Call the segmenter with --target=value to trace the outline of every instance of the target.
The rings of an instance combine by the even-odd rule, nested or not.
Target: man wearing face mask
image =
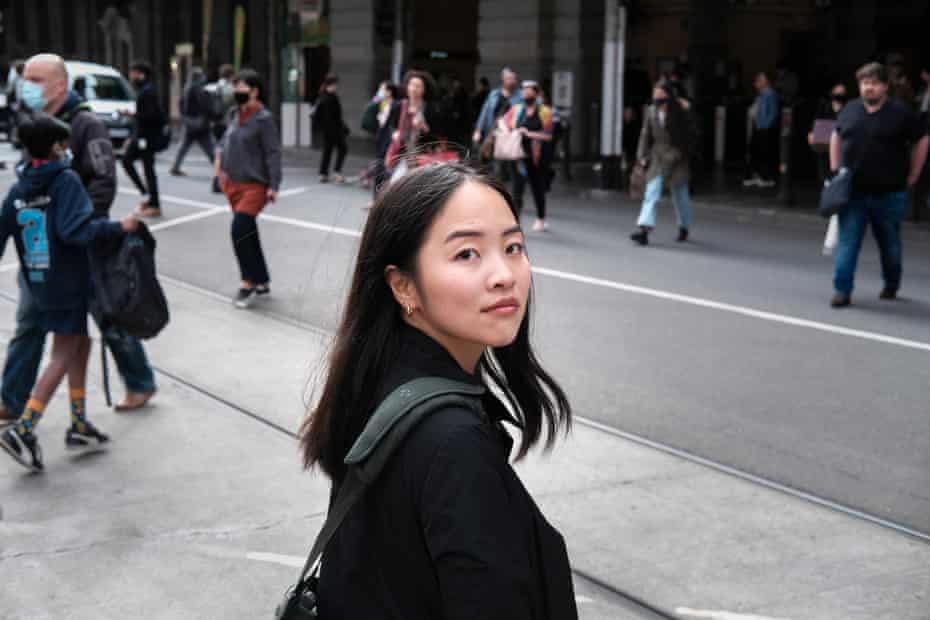
[[[115,159],[107,128],[79,95],[68,88],[68,74],[62,58],[53,54],[39,54],[29,59],[25,67],[22,87],[22,104],[31,110],[44,112],[69,124],[71,129],[70,148],[72,154],[71,167],[79,176],[92,202],[95,218],[108,218],[110,207],[115,197],[117,183]],[[0,425],[11,421],[10,417],[23,410],[36,379],[44,347],[46,333],[42,327],[41,313],[20,273],[19,282],[20,293],[15,334],[9,343],[3,373],[0,410]],[[140,342],[134,338],[107,331],[105,338],[127,387],[126,399],[116,408],[131,409],[148,400],[156,392],[154,376]]]
[[[147,62],[137,61],[131,66],[129,76],[137,94],[136,109],[134,115],[136,123],[135,133],[123,158],[123,168],[139,191],[148,198],[138,205],[136,213],[143,217],[159,217],[161,213],[158,190],[158,183],[155,167],[155,155],[162,139],[165,120],[152,79],[152,68]],[[142,159],[145,177],[144,185],[135,168],[136,159]]]

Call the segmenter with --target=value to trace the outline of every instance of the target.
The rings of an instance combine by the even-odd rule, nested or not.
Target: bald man
[[[71,128],[70,148],[74,156],[72,168],[79,176],[93,204],[94,217],[107,218],[116,193],[117,182],[115,159],[107,128],[82,98],[68,88],[68,75],[63,59],[55,54],[38,54],[27,61],[23,75],[22,102],[29,110],[40,110],[69,124]],[[36,379],[44,348],[46,333],[42,327],[41,316],[43,309],[39,308],[20,272],[19,283],[20,293],[15,334],[9,343],[3,374],[3,384],[0,393],[0,426],[16,419],[23,410]],[[138,408],[146,403],[156,391],[154,376],[141,344],[137,339],[108,330],[104,336],[126,385],[127,396],[116,408],[123,410]]]

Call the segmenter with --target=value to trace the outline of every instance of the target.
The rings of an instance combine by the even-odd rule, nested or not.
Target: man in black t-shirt
[[[888,97],[888,73],[884,66],[870,62],[856,72],[861,96],[844,107],[839,115],[830,145],[830,166],[834,173],[842,166],[850,169],[853,175],[853,193],[849,205],[839,216],[839,241],[835,253],[834,288],[833,307],[842,307],[850,304],[856,265],[866,227],[870,225],[880,251],[884,286],[880,294],[881,299],[895,299],[900,284],[902,268],[900,224],[908,205],[908,189],[916,183],[927,155],[928,140],[926,128],[908,105]]]

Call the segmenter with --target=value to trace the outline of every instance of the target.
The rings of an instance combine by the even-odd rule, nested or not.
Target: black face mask
[[[248,102],[250,98],[250,93],[246,92],[236,91],[234,94],[234,98],[236,103],[241,106]]]
[[[660,106],[668,104],[671,100],[668,98],[655,98],[652,103],[656,106]]]
[[[137,89],[143,86],[146,82],[147,81],[143,78],[138,78],[131,80],[132,85]]]
[[[531,105],[535,104],[536,100],[536,99],[535,95],[531,97],[524,97],[523,100],[524,101],[526,105]]]

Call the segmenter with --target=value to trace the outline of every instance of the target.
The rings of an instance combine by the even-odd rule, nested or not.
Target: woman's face
[[[514,342],[526,311],[531,282],[530,265],[524,249],[524,238],[518,223],[503,197],[495,190],[479,182],[466,182],[453,194],[432,223],[416,259],[416,277],[412,286],[416,311],[407,319],[445,347],[466,371],[473,372],[484,348],[505,346]]]
[[[425,92],[425,86],[421,78],[415,77],[409,80],[407,86],[407,94],[410,99],[422,99]]]

